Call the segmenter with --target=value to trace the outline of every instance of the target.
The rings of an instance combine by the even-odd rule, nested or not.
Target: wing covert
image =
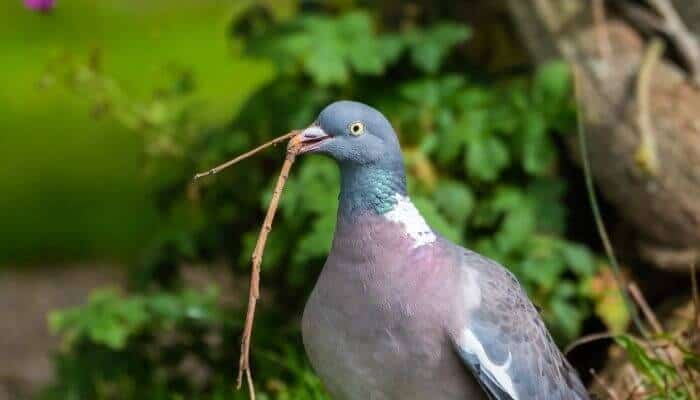
[[[492,400],[523,400],[527,399],[550,400],[588,400],[589,396],[575,371],[557,348],[535,307],[529,299],[513,274],[497,263],[470,251],[465,251],[462,267],[472,270],[469,275],[474,279],[479,293],[465,293],[465,296],[480,296],[479,300],[470,302],[475,305],[468,312],[466,325],[453,334],[453,342],[463,362]]]

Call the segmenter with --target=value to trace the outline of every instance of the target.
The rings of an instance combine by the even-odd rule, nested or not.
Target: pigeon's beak
[[[298,154],[302,154],[317,151],[323,142],[331,138],[323,129],[316,125],[311,125],[302,131],[294,138],[295,142],[299,143],[300,147]]]

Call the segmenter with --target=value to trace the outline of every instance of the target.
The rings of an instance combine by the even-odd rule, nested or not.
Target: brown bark
[[[590,9],[595,0],[509,0],[509,10],[526,45],[537,62],[564,57],[567,61],[577,64],[581,73],[585,129],[590,149],[589,155],[595,180],[604,197],[616,207],[623,219],[633,227],[637,234],[635,240],[640,256],[659,267],[687,270],[691,263],[700,260],[700,91],[689,74],[665,56],[655,62],[652,55],[647,58],[649,43],[631,23],[609,14],[604,20]],[[700,18],[690,9],[677,9],[684,18]],[[697,7],[695,2],[677,0],[676,5]],[[572,140],[569,148],[576,159],[579,153]],[[677,45],[671,40],[666,47],[678,50]],[[646,67],[648,79],[639,78]]]

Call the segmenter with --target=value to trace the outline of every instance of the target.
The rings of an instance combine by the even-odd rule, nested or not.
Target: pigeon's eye
[[[362,122],[357,121],[352,123],[349,126],[349,130],[351,134],[355,136],[359,136],[363,134],[364,132],[364,126]]]

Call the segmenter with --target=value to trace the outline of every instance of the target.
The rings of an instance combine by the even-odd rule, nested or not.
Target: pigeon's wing
[[[499,264],[470,251],[463,251],[462,269],[468,276],[463,287],[465,300],[469,303],[466,322],[453,333],[453,342],[462,360],[491,400],[523,400],[528,399],[549,400],[562,399],[581,400],[590,398],[576,373],[555,345],[536,309],[514,276]]]

